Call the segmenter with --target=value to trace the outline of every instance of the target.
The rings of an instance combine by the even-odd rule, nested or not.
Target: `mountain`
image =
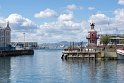
[[[50,49],[63,49],[69,47],[71,45],[72,47],[73,43],[73,42],[63,41],[55,43],[44,43],[39,45],[39,48]],[[75,42],[74,41],[74,46],[80,46],[81,44],[81,42]],[[83,42],[83,46],[85,46],[87,43],[88,42]]]

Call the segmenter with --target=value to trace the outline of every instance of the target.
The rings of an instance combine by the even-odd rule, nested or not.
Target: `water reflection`
[[[9,80],[10,76],[11,68],[10,57],[0,57],[0,83],[10,83],[10,78]]]
[[[61,53],[61,51],[55,51],[37,50],[39,51],[35,51],[35,55],[33,56],[27,56],[9,57],[0,57],[0,83],[123,83],[124,81],[124,61],[122,60],[118,61],[110,60],[111,61],[94,60],[84,59],[86,60],[80,59],[73,59],[61,60],[60,56],[59,56]]]
[[[124,81],[124,60],[120,60],[118,61],[117,70],[117,75],[118,83],[123,83]]]
[[[29,56],[31,55],[27,56],[23,56],[11,57],[11,76],[10,74],[11,79],[11,83],[31,83],[33,79],[32,80],[32,76],[35,74],[33,74],[34,70],[33,71],[34,67],[34,65],[33,61],[34,63],[33,56]]]
[[[68,60],[63,60],[63,65],[66,67],[67,71],[66,73],[70,74],[70,77],[72,74],[73,78],[68,79],[71,81],[81,82],[92,83],[90,82],[95,83],[120,83],[124,81],[124,64],[122,61],[108,61],[90,60],[86,59],[88,60],[78,59],[66,59]],[[119,78],[120,76],[118,75],[121,75],[122,78],[121,79]],[[123,73],[121,73],[122,71]],[[79,80],[76,80],[77,79]]]

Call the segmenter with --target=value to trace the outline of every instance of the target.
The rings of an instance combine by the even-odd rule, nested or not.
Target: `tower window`
[[[94,40],[92,40],[92,43],[94,43]]]
[[[92,34],[92,38],[94,35],[95,34]]]

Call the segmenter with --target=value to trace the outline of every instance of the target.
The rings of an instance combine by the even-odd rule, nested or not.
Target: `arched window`
[[[92,37],[94,37],[94,34],[92,32]]]

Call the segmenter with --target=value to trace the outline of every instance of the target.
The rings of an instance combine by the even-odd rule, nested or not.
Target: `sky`
[[[25,41],[29,41],[41,43],[48,43],[64,41],[87,41],[86,38],[88,32],[90,28],[90,23],[93,22],[95,23],[95,31],[96,29],[98,34],[123,34],[124,32],[124,25],[123,27],[124,21],[124,0],[0,0],[0,24],[4,24],[9,21],[11,29],[11,41],[24,41],[24,32],[25,34]]]

